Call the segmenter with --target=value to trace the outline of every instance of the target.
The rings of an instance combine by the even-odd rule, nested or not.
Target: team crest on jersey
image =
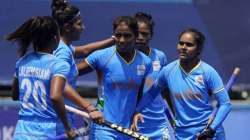
[[[144,75],[145,73],[146,68],[145,65],[137,65],[137,75],[139,76],[140,75]]]
[[[200,85],[204,85],[204,80],[202,75],[197,75],[195,78],[195,82]]]
[[[157,60],[152,62],[153,67],[153,71],[158,71],[162,68],[161,67],[160,61]]]

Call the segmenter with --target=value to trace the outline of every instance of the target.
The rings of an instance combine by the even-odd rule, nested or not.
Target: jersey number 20
[[[34,106],[38,108],[43,108],[41,109],[45,110],[47,109],[46,96],[46,90],[44,84],[39,80],[35,80],[33,84],[29,79],[26,78],[22,80],[21,85],[21,89],[25,90],[25,94],[24,94],[22,106],[25,108],[34,108]],[[30,97],[31,98],[31,94],[32,95],[35,102],[33,103],[29,102]],[[41,93],[40,96],[39,96],[38,95],[39,89]],[[40,100],[40,102],[38,97],[42,98]]]

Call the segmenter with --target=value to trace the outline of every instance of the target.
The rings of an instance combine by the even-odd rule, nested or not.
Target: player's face
[[[119,24],[116,29],[114,33],[114,35],[115,35],[117,39],[116,43],[117,47],[117,50],[121,52],[130,52],[134,50],[135,39],[135,35],[133,31],[128,26],[128,25],[123,22]]]
[[[71,37],[70,37],[72,41],[75,41],[80,39],[80,36],[84,29],[83,22],[82,23],[82,19],[79,15],[79,17],[72,22],[74,23],[71,23],[71,27],[70,34]]]
[[[142,22],[138,22],[138,28],[139,26],[138,32],[138,36],[136,40],[136,47],[138,50],[142,50],[143,48],[148,47],[149,43],[149,40],[150,42],[152,36],[151,33],[150,28],[146,23]]]
[[[199,54],[199,51],[196,43],[195,40],[193,33],[187,32],[188,33],[184,33],[181,37],[178,43],[177,48],[179,55],[179,59],[183,61],[189,61],[197,58]]]

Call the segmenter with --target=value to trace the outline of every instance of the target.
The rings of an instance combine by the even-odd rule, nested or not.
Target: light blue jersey
[[[45,53],[35,52],[37,53],[30,53],[21,58],[17,61],[15,71],[15,75],[18,80],[19,84],[19,99],[21,103],[19,114],[19,120],[17,124],[14,139],[25,137],[32,139],[36,138],[37,139],[41,139],[47,136],[56,135],[56,129],[57,125],[56,124],[60,121],[57,116],[50,98],[50,87],[51,81],[54,76],[60,76],[66,79],[68,76],[70,68],[67,63],[56,58],[55,56]],[[51,134],[48,134],[48,130],[50,130]],[[37,123],[37,126],[33,125]]]
[[[101,100],[105,102],[97,102],[100,104],[97,105],[103,113],[105,119],[109,121],[120,125],[126,128],[130,127],[130,126],[137,102],[138,92],[143,80],[148,73],[151,67],[151,60],[145,55],[139,51],[135,50],[135,55],[132,61],[128,63],[122,58],[116,50],[116,46],[112,46],[112,47],[97,51],[93,53],[86,58],[86,62],[94,69],[98,71],[100,80],[102,85],[102,94],[100,98],[99,96],[99,101]],[[98,134],[99,136],[106,135],[111,135],[115,133],[108,128],[96,125],[92,128],[95,130],[93,139],[98,139]],[[113,136],[107,136],[111,139],[116,139],[119,134],[118,133]],[[121,139],[126,139],[124,135],[118,138]],[[104,131],[103,130],[111,133],[107,134],[100,131]]]
[[[70,72],[67,78],[67,82],[75,89],[76,89],[76,85],[78,73],[77,67],[74,58],[74,52],[75,50],[73,46],[69,46],[66,44],[61,40],[59,43],[59,45],[55,51],[54,50],[53,55],[62,60],[66,62],[67,62],[70,67]],[[76,126],[74,119],[74,114],[70,112],[67,112],[69,120],[73,127],[77,127]],[[73,102],[66,98],[65,99],[65,104],[69,105],[70,106],[76,106]],[[63,133],[64,132],[64,128],[61,128],[61,132]],[[58,129],[60,129],[59,127]]]
[[[62,40],[61,42],[60,40],[59,45],[57,48],[53,53],[53,55],[62,60],[66,61],[70,66],[70,72],[68,77],[67,78],[69,84],[75,89],[76,87],[76,85],[78,73],[77,67],[74,59],[74,53],[75,49],[74,47],[70,45],[71,46],[66,45]]]
[[[144,119],[144,123],[138,123],[138,126],[139,132],[148,136],[153,140],[161,140],[161,139],[169,137],[169,128],[171,127],[167,119],[167,117],[165,113],[166,103],[162,97],[161,93],[158,93],[158,96],[154,99],[152,103],[151,103],[142,110],[142,114]],[[151,58],[152,62],[152,69],[150,70],[150,74],[147,76],[151,78],[151,79],[156,80],[157,77],[160,71],[167,63],[167,59],[165,55],[162,51],[159,50],[154,48],[150,48],[150,52],[148,56]],[[173,132],[172,133],[172,137],[174,137]]]
[[[164,67],[159,76],[158,85],[159,88],[168,87],[170,92],[170,96],[174,106],[176,117],[176,131],[177,139],[182,140],[182,139],[189,140],[195,140],[196,136],[195,135],[203,130],[208,121],[208,119],[212,112],[213,108],[211,104],[211,96],[214,95],[225,96],[228,101],[229,99],[227,93],[224,88],[223,82],[217,72],[209,65],[202,61],[199,62],[196,67],[195,67],[187,74],[184,69],[179,65],[179,60],[177,60]],[[217,135],[222,135],[218,133],[223,133],[223,129],[220,125],[216,127]]]

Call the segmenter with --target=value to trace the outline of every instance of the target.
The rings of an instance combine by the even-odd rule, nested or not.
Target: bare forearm
[[[69,123],[68,122],[65,108],[64,99],[62,95],[62,92],[64,88],[65,84],[65,79],[59,76],[55,76],[51,81],[50,98],[51,100],[55,111],[62,122],[66,131],[69,131],[70,129]]]
[[[53,107],[54,105],[54,110],[56,111],[57,115],[60,119],[62,122],[64,126],[65,130],[70,130],[70,128],[67,118],[65,109],[64,102],[62,97],[58,98],[60,99],[52,99]]]
[[[86,74],[94,70],[90,67],[86,61],[87,60],[85,60],[81,61],[81,62],[77,64],[77,68],[79,73],[79,76]]]
[[[66,84],[65,88],[64,93],[66,97],[67,98],[73,102],[80,107],[87,110],[88,111],[93,108],[92,104],[87,100],[80,96],[78,92],[72,88],[69,84]]]

